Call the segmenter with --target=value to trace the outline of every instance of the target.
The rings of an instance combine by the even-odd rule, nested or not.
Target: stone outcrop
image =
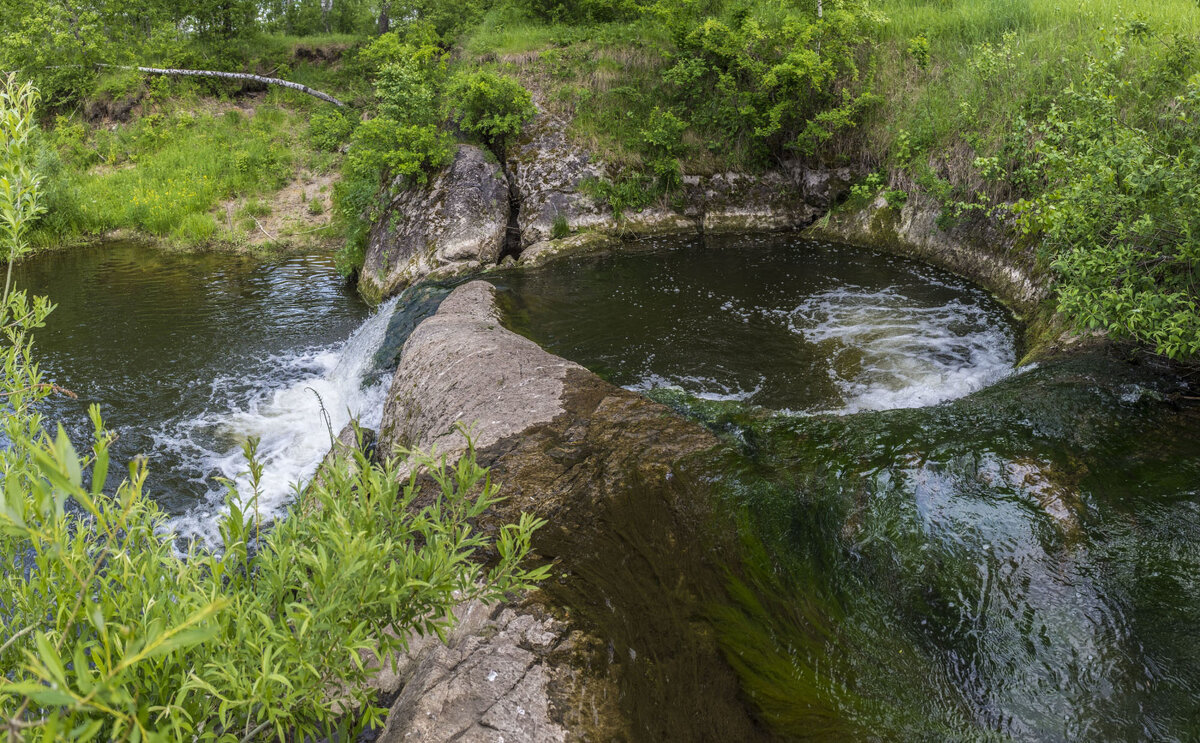
[[[802,228],[811,223],[849,186],[849,171],[815,171],[792,165],[779,170],[757,175],[722,173],[707,177],[689,177],[685,179],[686,206],[683,213],[700,220],[703,231],[709,233]]]
[[[561,743],[569,738],[562,723],[552,719],[547,687],[553,682],[570,687],[572,679],[560,677],[554,658],[571,650],[572,638],[564,624],[535,609],[520,612],[508,607],[488,607],[474,600],[458,609],[458,623],[442,644],[436,637],[414,638],[408,653],[387,670],[384,692],[399,692],[378,741],[382,743],[406,743],[410,741],[527,741],[531,743]]]
[[[456,424],[472,424],[478,461],[489,467],[505,501],[478,520],[477,528],[491,532],[526,511],[549,520],[534,536],[537,555],[554,563],[554,577],[529,596],[476,615],[470,608],[446,645],[428,642],[403,663],[403,687],[389,717],[383,740],[556,741],[655,739],[752,741],[767,739],[741,704],[736,677],[721,657],[712,633],[695,630],[722,584],[720,565],[727,559],[720,537],[708,533],[711,500],[701,484],[721,448],[708,430],[635,393],[618,388],[503,327],[492,285],[475,281],[456,288],[407,339],[390,392],[378,441],[381,453],[401,445],[461,452],[467,444]]]
[[[372,227],[360,276],[360,291],[370,299],[380,299],[396,292],[419,279],[445,271],[467,270],[496,263],[504,247],[509,213],[509,188],[503,171],[492,155],[477,147],[460,144],[452,163],[425,188],[401,190],[392,200],[380,221]]]
[[[406,341],[384,410],[380,442],[384,451],[400,446],[428,450],[434,447],[452,457],[466,449],[466,438],[455,424],[474,426],[474,444],[481,449],[562,414],[563,378],[568,370],[583,371],[581,366],[549,354],[531,341],[505,329],[497,313],[492,285],[473,281],[456,289],[442,301],[436,314],[420,323]]]
[[[794,163],[764,174],[725,173],[685,177],[682,191],[672,195],[672,202],[616,217],[608,206],[587,195],[581,185],[587,180],[613,176],[603,164],[567,138],[567,123],[543,109],[509,145],[503,169],[484,149],[462,144],[452,164],[425,188],[400,190],[370,232],[359,289],[368,300],[379,301],[420,280],[472,273],[495,265],[506,252],[539,263],[556,254],[614,248],[624,239],[654,235],[804,228],[847,190],[849,170],[813,170]]]
[[[543,111],[527,126],[518,141],[511,147],[506,166],[519,202],[518,222],[522,249],[550,241],[556,218],[572,232],[593,231],[620,236],[640,236],[683,233],[789,229],[807,226],[849,187],[849,169],[813,170],[794,162],[764,174],[719,173],[707,176],[686,176],[674,207],[657,206],[616,218],[610,209],[580,192],[580,184],[586,180],[611,176],[603,164],[567,140],[567,123]]]
[[[1012,232],[1002,225],[986,221],[944,229],[937,224],[942,208],[922,194],[914,193],[900,209],[892,207],[881,196],[862,209],[835,214],[810,229],[811,235],[894,252],[928,262],[970,279],[986,287],[1018,312],[1030,314],[1047,295],[1047,287],[1035,268],[1033,251],[1018,246]]]
[[[579,191],[579,185],[587,179],[604,177],[604,166],[566,138],[567,123],[543,111],[525,127],[519,138],[509,148],[506,160],[507,170],[519,202],[517,220],[522,248],[550,238],[557,218],[573,232],[607,226],[613,222],[611,211]]]

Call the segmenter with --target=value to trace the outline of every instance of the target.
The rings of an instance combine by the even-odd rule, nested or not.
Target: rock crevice
[[[584,183],[609,175],[604,164],[567,139],[567,123],[544,111],[536,116],[498,158],[475,146],[461,145],[452,164],[425,188],[402,190],[394,197],[370,232],[359,288],[369,300],[381,300],[424,278],[470,273],[498,263],[508,257],[545,259],[553,253],[614,246],[622,238],[663,234],[791,229],[806,227],[847,189],[849,169],[819,170],[792,163],[761,175],[733,173],[685,177],[682,189],[672,196],[673,206],[660,205],[617,217],[608,205],[588,196]]]

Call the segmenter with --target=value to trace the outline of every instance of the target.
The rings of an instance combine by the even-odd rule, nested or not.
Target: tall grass
[[[55,177],[56,189],[50,213],[36,238],[44,245],[123,228],[193,244],[211,240],[224,216],[218,206],[225,200],[269,195],[291,181],[308,160],[307,144],[299,134],[305,130],[305,116],[270,105],[262,105],[250,116],[237,109],[196,114],[186,110],[149,114],[114,130],[100,129],[92,132],[60,122],[55,144],[63,160]]]
[[[892,173],[893,184],[907,187],[913,174],[928,169],[963,192],[986,191],[993,200],[1010,199],[1020,183],[986,184],[975,166],[976,157],[1012,157],[1031,137],[1030,128],[1057,102],[1064,89],[1081,79],[1089,57],[1106,55],[1106,41],[1144,24],[1145,42],[1132,46],[1124,62],[1127,79],[1147,78],[1178,38],[1180,53],[1200,39],[1200,6],[1191,0],[1166,0],[1154,3],[1107,0],[882,0],[878,7],[886,17],[875,49],[875,86],[881,101],[866,117],[857,142],[847,147],[862,161]],[[1133,115],[1152,110],[1146,99],[1155,98],[1165,105],[1178,90],[1139,90],[1142,100]],[[924,66],[908,50],[918,36],[928,40],[929,60]]]

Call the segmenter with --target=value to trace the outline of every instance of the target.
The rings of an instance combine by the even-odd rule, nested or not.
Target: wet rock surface
[[[493,286],[476,281],[457,288],[407,340],[379,434],[382,452],[402,444],[459,453],[467,444],[455,423],[473,423],[478,461],[489,467],[506,500],[479,520],[478,529],[494,530],[526,511],[549,521],[534,537],[538,556],[555,563],[554,576],[537,592],[487,613],[487,619],[468,616],[445,647],[435,643],[417,652],[389,720],[384,740],[759,740],[767,737],[742,706],[734,673],[722,659],[712,634],[700,630],[708,601],[721,591],[722,543],[707,532],[714,514],[702,481],[720,447],[708,430],[633,392],[618,388],[502,327]]]
[[[1047,285],[1035,268],[1033,251],[1020,249],[1011,233],[998,224],[986,222],[943,228],[938,224],[942,209],[922,194],[913,194],[901,209],[892,208],[881,196],[863,209],[835,215],[813,230],[813,234],[851,243],[886,249],[934,264],[977,282],[986,287],[1020,312],[1031,312],[1048,295]]]
[[[392,200],[381,219],[371,229],[360,279],[360,290],[369,298],[378,299],[392,294],[421,278],[450,269],[472,269],[496,263],[504,247],[509,210],[508,183],[500,166],[488,152],[470,145],[460,145],[451,165],[434,179],[428,187],[401,190]]]

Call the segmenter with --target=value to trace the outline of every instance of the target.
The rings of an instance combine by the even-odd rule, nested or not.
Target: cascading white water
[[[1000,323],[982,306],[957,300],[934,306],[918,303],[893,288],[871,290],[855,287],[841,287],[810,296],[789,315],[790,328],[809,342],[829,347],[828,373],[842,395],[844,406],[839,413],[927,406],[962,397],[989,386],[1015,371],[1015,342],[1010,329]]]
[[[242,444],[250,436],[260,437],[258,457],[264,468],[257,510],[265,522],[283,513],[299,485],[311,477],[330,447],[331,430],[334,436],[353,418],[369,429],[378,427],[389,380],[372,378],[374,353],[380,348],[399,296],[383,304],[341,345],[269,359],[249,385],[240,384],[243,394],[226,395],[225,384],[230,380],[215,380],[211,400],[222,407],[167,427],[155,436],[160,446],[178,451],[211,486],[202,504],[171,520],[171,527],[181,538],[212,543],[217,536],[217,523],[225,511],[226,490],[213,483],[218,477],[236,483],[241,504],[246,505],[250,495]]]

